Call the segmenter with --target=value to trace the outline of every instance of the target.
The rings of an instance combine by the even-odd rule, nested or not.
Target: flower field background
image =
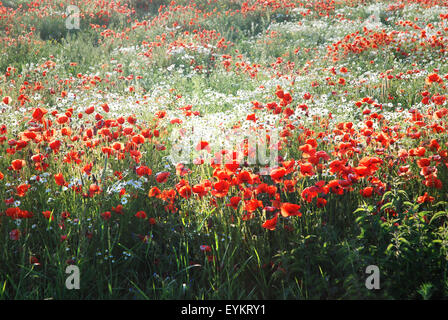
[[[442,299],[448,297],[448,110],[446,101],[448,77],[448,0],[371,1],[367,0],[224,0],[220,1],[100,0],[3,0],[0,9],[0,299]],[[244,130],[258,141],[273,142],[274,130],[278,138],[269,151],[276,151],[275,164],[249,163],[246,159],[257,152],[247,137],[234,144]],[[377,265],[381,274],[380,290],[366,289],[366,266]],[[67,265],[76,265],[80,271],[80,290],[68,290],[65,285]],[[79,7],[79,30],[66,27],[68,5]],[[191,146],[179,161],[176,155],[177,146]]]

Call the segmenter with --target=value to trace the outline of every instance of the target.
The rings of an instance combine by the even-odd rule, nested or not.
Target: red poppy
[[[244,183],[251,184],[253,183],[253,179],[251,173],[247,171],[242,171],[237,175],[238,184]]]
[[[189,169],[185,168],[184,164],[180,163],[176,165],[176,174],[182,177],[190,173],[192,171]]]
[[[156,174],[156,181],[159,183],[165,183],[170,175],[172,173],[168,172],[160,172]]]
[[[161,192],[160,189],[156,187],[152,187],[148,193],[148,197],[153,197],[158,195],[162,193]]]
[[[205,252],[209,252],[211,251],[211,247],[207,245],[201,245],[200,248],[201,251]]]
[[[360,194],[365,198],[368,198],[372,196],[373,192],[373,187],[367,187],[365,188],[360,190]]]
[[[220,198],[225,197],[229,191],[230,185],[227,181],[226,181],[223,180],[218,182],[213,185],[213,189],[211,191],[212,195],[217,197]]]
[[[18,159],[14,160],[13,160],[11,164],[13,169],[16,171],[20,171],[26,164],[24,160]]]
[[[435,198],[431,196],[430,197],[426,191],[425,194],[423,196],[419,196],[417,199],[417,202],[420,203],[425,203],[432,202],[436,199]]]
[[[101,106],[106,113],[107,113],[111,110],[110,109],[107,103],[102,104]]]
[[[54,177],[56,184],[60,186],[65,186],[67,183],[64,178],[62,174],[63,173],[57,173],[59,174],[55,174]]]
[[[143,211],[138,211],[135,215],[137,218],[142,219],[146,219],[147,216],[145,212]]]
[[[202,184],[198,184],[194,186],[193,187],[192,189],[194,193],[198,194],[199,198],[201,198],[207,194],[208,192],[206,187]]]
[[[142,144],[146,141],[145,140],[144,136],[143,136],[139,134],[134,136],[133,136],[131,140],[132,140],[133,143],[138,144],[136,145]]]
[[[146,175],[150,175],[152,174],[152,170],[146,166],[141,166],[136,169],[136,171],[137,175],[141,177],[142,176]]]
[[[123,212],[123,207],[120,203],[119,205],[116,206],[118,207],[112,207],[112,211],[113,211],[118,214],[121,214],[122,216]]]
[[[101,193],[102,191],[102,190],[98,185],[94,183],[89,186],[89,195],[92,197],[97,194]]]
[[[230,198],[230,204],[226,204],[226,206],[229,206],[236,210],[238,209],[238,206],[241,200],[241,197],[235,196]]]
[[[317,198],[317,206],[318,208],[322,208],[326,206],[327,202],[327,200],[323,198]]]
[[[12,98],[10,96],[7,96],[3,97],[2,101],[3,103],[8,105],[12,102]]]
[[[44,115],[48,113],[48,111],[44,108],[35,108],[32,115],[33,119],[37,120],[35,121],[41,122]]]
[[[254,112],[253,114],[251,114],[246,117],[246,121],[247,120],[251,121],[256,122],[257,119]]]
[[[250,199],[252,200],[245,201],[244,204],[244,209],[249,213],[250,213],[254,212],[257,208],[262,207],[263,207],[263,205],[262,201],[255,199]]]
[[[62,143],[61,142],[60,140],[55,140],[51,141],[49,145],[52,150],[56,153],[58,152],[60,148]]]
[[[15,241],[19,240],[20,236],[21,236],[21,232],[17,229],[12,229],[14,230],[10,231],[9,236],[11,240]]]
[[[190,198],[192,193],[192,189],[188,184],[183,186],[178,190],[180,196],[186,199]]]
[[[299,210],[301,206],[296,204],[286,203],[282,203],[281,206],[281,213],[283,217],[294,216],[299,216],[299,218],[302,214]]]
[[[94,106],[91,106],[87,108],[86,107],[85,112],[87,114],[92,114],[94,111]]]
[[[286,172],[287,172],[285,168],[281,167],[282,168],[273,169],[270,174],[271,177],[275,183],[279,183],[281,182],[283,177],[285,176]]]
[[[16,189],[16,192],[19,197],[24,197],[26,193],[30,187],[30,185],[28,184],[23,184],[19,185]]]
[[[417,164],[419,168],[429,167],[428,166],[430,165],[431,161],[431,159],[427,158],[422,158],[418,160],[417,159]]]
[[[305,176],[313,176],[315,174],[313,169],[313,165],[309,163],[305,163],[300,165],[300,173]]]
[[[278,218],[279,213],[276,213],[274,217],[271,219],[265,221],[262,225],[263,228],[267,229],[272,231],[275,230]]]
[[[103,219],[108,220],[111,218],[111,212],[109,211],[105,211],[107,212],[104,212],[100,214]]]
[[[206,150],[210,153],[211,151],[209,144],[207,141],[200,140],[197,145],[196,148],[197,151],[200,151],[205,149]]]
[[[437,74],[435,73],[433,73],[429,75],[428,76],[426,79],[426,83],[430,84],[435,83],[443,83],[443,81],[441,77]]]

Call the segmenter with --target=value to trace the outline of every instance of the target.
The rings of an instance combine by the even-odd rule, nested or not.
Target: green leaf
[[[402,243],[407,244],[405,245],[410,245],[409,241],[402,237],[398,238],[398,240]]]
[[[448,216],[448,212],[444,211],[440,211],[433,215],[433,216],[430,220],[429,224],[430,224],[435,220],[436,220],[441,217],[446,216],[444,217]]]
[[[440,206],[444,205],[444,206],[448,205],[448,202],[442,201],[441,201],[437,202],[438,203],[431,205],[434,207]]]
[[[388,196],[392,195],[392,191],[388,191],[385,193],[384,194],[382,198],[382,200],[385,200]]]
[[[394,246],[394,244],[390,243],[392,244],[389,244],[385,251],[387,253],[389,253],[392,249]]]

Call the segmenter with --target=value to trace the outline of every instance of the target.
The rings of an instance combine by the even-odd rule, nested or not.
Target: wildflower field
[[[183,0],[1,0],[0,11],[0,299],[418,299],[443,299],[448,297],[448,112],[447,103],[448,63],[448,0]],[[74,289],[67,287],[70,266],[78,268],[79,282]],[[369,279],[373,267],[380,278]]]

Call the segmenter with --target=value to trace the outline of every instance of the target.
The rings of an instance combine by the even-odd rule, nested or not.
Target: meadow
[[[446,101],[448,76],[448,0],[172,0],[2,0],[0,10],[0,299],[221,299],[443,299],[448,298],[448,110]],[[66,268],[72,265],[80,269],[80,289],[68,289]],[[368,288],[366,267],[378,266],[379,288]]]

